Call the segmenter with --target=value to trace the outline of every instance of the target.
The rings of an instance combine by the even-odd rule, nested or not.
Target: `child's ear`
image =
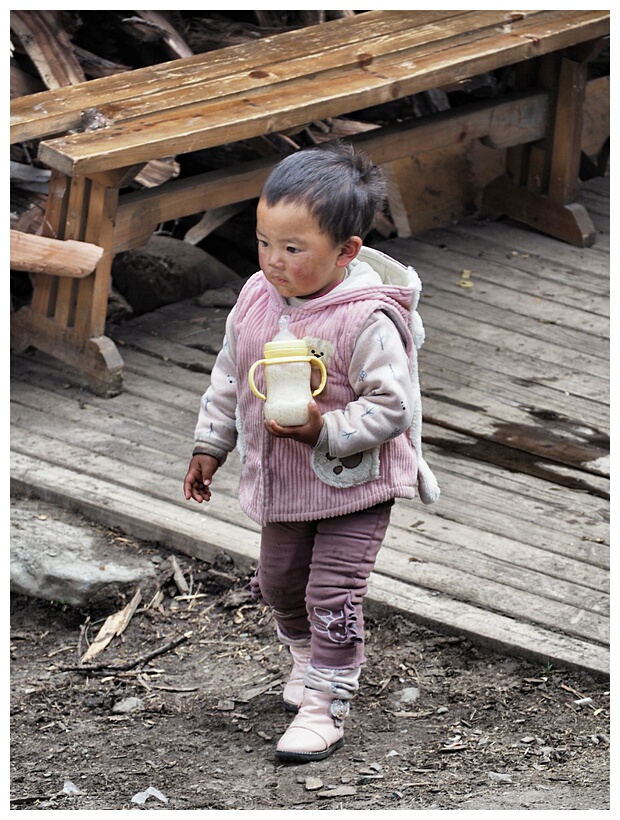
[[[343,244],[337,262],[337,266],[341,267],[345,267],[357,256],[363,245],[363,240],[357,236],[350,236]]]

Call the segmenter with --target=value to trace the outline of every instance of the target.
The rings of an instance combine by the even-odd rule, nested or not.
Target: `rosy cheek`
[[[298,281],[304,281],[308,278],[308,274],[303,264],[294,263],[289,266],[289,274],[293,277]]]

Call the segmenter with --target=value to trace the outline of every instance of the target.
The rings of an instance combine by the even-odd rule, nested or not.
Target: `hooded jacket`
[[[337,288],[317,298],[284,300],[260,271],[248,280],[228,318],[223,346],[212,372],[211,384],[202,399],[195,435],[195,451],[213,455],[222,463],[236,444],[243,462],[238,497],[243,511],[256,522],[313,520],[353,512],[396,497],[414,498],[416,483],[423,503],[435,502],[440,490],[421,453],[421,403],[416,354],[425,337],[417,306],[422,286],[416,272],[378,251],[364,247],[348,268],[346,278]],[[263,404],[251,391],[246,377],[253,362],[263,357],[263,344],[275,337],[281,315],[289,316],[289,330],[307,343],[310,354],[322,359],[327,371],[326,387],[316,400],[325,423],[315,448],[289,439],[275,438],[264,429]]]

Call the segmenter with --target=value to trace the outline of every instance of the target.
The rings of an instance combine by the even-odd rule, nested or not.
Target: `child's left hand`
[[[275,437],[289,438],[312,447],[316,445],[324,422],[321,413],[316,403],[313,399],[309,404],[309,411],[310,415],[307,423],[299,426],[281,426],[274,420],[265,421],[265,426],[268,432]]]

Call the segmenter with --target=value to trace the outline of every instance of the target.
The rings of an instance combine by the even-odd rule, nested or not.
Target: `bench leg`
[[[76,239],[97,244],[104,248],[104,253],[95,271],[87,277],[79,279],[41,274],[34,275],[32,303],[11,316],[11,342],[16,351],[32,346],[53,356],[83,372],[92,392],[109,398],[122,392],[124,364],[114,342],[104,335],[110,286],[114,224],[118,199],[118,190],[82,177],[71,179],[54,171],[51,178],[46,213],[45,234],[60,239]]]
[[[592,246],[596,233],[592,221],[585,208],[574,201],[579,191],[579,168],[587,71],[587,64],[555,54],[541,60],[538,80],[553,98],[552,115],[549,132],[542,144],[522,146],[507,152],[506,175],[495,180],[485,189],[482,199],[482,213],[493,218],[505,215],[554,237],[580,247]]]
[[[538,230],[548,235],[578,247],[590,247],[594,242],[596,232],[592,221],[585,207],[578,203],[572,203],[564,205],[556,205],[550,200],[515,184],[504,176],[490,183],[484,191],[482,213],[491,218],[508,217]]]
[[[62,327],[48,318],[36,313],[29,307],[23,307],[11,316],[11,346],[14,351],[21,352],[30,347],[35,347],[84,373],[90,390],[95,394],[107,398],[121,394],[123,386],[124,363],[113,341],[105,336],[95,337],[84,340],[75,334],[72,330]]]

